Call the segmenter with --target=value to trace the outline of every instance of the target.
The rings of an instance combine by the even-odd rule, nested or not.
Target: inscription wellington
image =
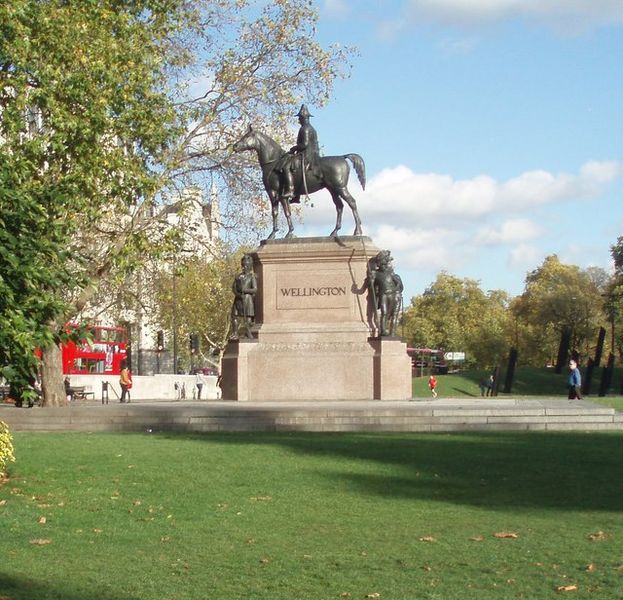
[[[291,297],[302,297],[325,296],[346,296],[346,286],[332,287],[325,286],[327,287],[306,287],[302,288],[298,287],[284,288],[280,290],[282,296]]]
[[[276,309],[281,310],[292,310],[297,311],[301,310],[346,309],[351,306],[352,300],[351,283],[348,279],[349,274],[330,272],[308,271],[291,271],[279,274],[276,282]],[[342,313],[339,318],[345,318]]]

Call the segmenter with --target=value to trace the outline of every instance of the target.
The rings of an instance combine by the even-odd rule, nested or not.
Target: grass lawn
[[[623,435],[583,433],[417,434],[86,434],[80,433],[34,434],[14,434],[17,460],[10,468],[11,478],[0,487],[0,598],[12,600],[232,600],[411,599],[555,598],[559,587],[572,586],[571,598],[621,598],[623,587]]]
[[[526,367],[520,367],[516,371],[513,381],[510,396],[501,392],[504,384],[504,371],[500,377],[500,398],[508,397],[541,396],[556,397],[564,399],[567,393],[567,371],[557,375],[553,369]],[[479,381],[489,375],[489,371],[472,369],[457,373],[437,376],[439,397],[464,398],[476,398],[480,397]],[[623,369],[617,368],[614,373],[611,389],[606,397],[598,397],[601,372],[598,368],[594,373],[589,400],[611,406],[619,410],[623,410],[623,398],[620,394],[623,377]],[[432,397],[428,387],[428,376],[423,377],[413,377],[413,398],[428,399]]]

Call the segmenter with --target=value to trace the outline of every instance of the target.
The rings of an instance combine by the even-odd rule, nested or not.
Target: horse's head
[[[235,152],[239,152],[249,150],[258,150],[258,142],[257,135],[255,131],[251,125],[249,125],[246,132],[244,134],[236,143],[235,141],[233,148]]]

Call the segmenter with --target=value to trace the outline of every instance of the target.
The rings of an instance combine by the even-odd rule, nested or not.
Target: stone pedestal
[[[254,255],[255,271],[258,277],[258,292],[256,300],[256,340],[230,341],[223,358],[221,385],[224,399],[241,401],[320,400],[395,400],[411,398],[411,367],[405,344],[397,340],[369,340],[372,316],[365,284],[368,260],[379,251],[368,238],[349,237],[338,240],[330,238],[307,238],[264,242]]]

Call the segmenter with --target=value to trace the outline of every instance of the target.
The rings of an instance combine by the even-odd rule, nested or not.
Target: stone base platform
[[[6,421],[12,431],[154,431],[206,432],[248,431],[285,432],[291,431],[315,432],[446,432],[469,431],[548,431],[572,430],[589,431],[623,430],[623,415],[610,408],[587,401],[572,401],[557,399],[505,399],[494,398],[474,400],[442,399],[427,401],[420,400],[393,402],[366,401],[314,402],[271,402],[247,403],[216,401],[200,402],[145,402],[103,405],[93,402],[59,409],[47,408],[20,409],[5,405],[0,406],[0,420]]]

